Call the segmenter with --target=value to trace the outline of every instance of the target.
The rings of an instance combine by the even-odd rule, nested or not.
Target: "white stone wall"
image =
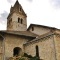
[[[42,27],[38,27],[34,26],[33,25],[34,31],[32,31],[32,27],[28,30],[36,34],[41,35],[49,32],[50,30],[50,29]]]
[[[60,60],[60,35],[58,34],[59,35],[55,35],[54,38],[55,45],[56,53],[56,60]]]
[[[13,50],[15,47],[19,47],[23,50],[21,51],[24,52],[24,49],[23,44],[29,39],[26,39],[22,37],[14,35],[6,35],[5,42],[5,58],[12,57],[13,57]]]
[[[29,54],[30,55],[35,56],[36,54],[36,49],[35,48],[37,44],[39,48],[39,57],[44,60],[55,60],[55,48],[54,47],[53,36],[48,36],[50,37],[43,38],[38,41],[30,43],[26,45],[25,46],[25,53]]]
[[[59,34],[60,34],[60,30],[56,30],[55,32]]]
[[[10,25],[12,27],[7,26],[8,30],[19,31],[26,31],[27,29],[27,24],[26,17],[18,13],[13,13],[9,19],[13,18],[12,19],[12,21]],[[22,25],[21,23],[18,23],[18,17],[23,19]],[[8,23],[7,24],[8,26]]]

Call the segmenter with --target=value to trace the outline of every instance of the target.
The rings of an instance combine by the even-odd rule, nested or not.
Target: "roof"
[[[0,33],[8,34],[12,34],[17,35],[30,37],[34,37],[39,36],[35,34],[28,31],[9,31],[5,30],[7,31],[0,31]]]
[[[30,24],[30,25],[27,30],[27,31],[33,26],[40,27],[52,29],[56,29],[58,28],[46,26],[42,25],[34,24]]]
[[[24,45],[26,45],[33,42],[37,41],[42,39],[42,41],[44,37],[45,38],[49,36],[56,35],[60,35],[60,33],[54,32],[50,32],[46,33],[42,35],[38,36],[34,39],[30,41],[25,43]]]
[[[23,10],[21,11],[23,15],[27,17],[27,16],[23,9],[21,5],[18,1],[19,0],[17,0],[12,8],[12,5],[10,11],[10,12],[7,18],[8,19],[15,11],[16,8],[19,14],[21,14],[19,11],[20,8]]]
[[[56,32],[51,33],[53,32],[50,32],[46,33],[37,37],[34,39],[30,41],[25,43],[24,45],[37,41],[48,36],[54,35],[55,33]]]

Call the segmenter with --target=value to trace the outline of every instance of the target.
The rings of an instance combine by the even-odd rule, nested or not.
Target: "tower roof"
[[[7,18],[10,18],[8,17],[12,15],[12,13],[16,12],[20,13],[20,12],[25,16],[27,16],[23,9],[21,5],[18,1],[19,0],[16,0],[16,1],[13,7],[11,5],[10,12]],[[18,10],[22,9],[21,10],[21,11]]]
[[[18,5],[19,6],[21,6],[21,4],[19,4],[18,0],[16,0],[15,5],[14,3],[14,7]]]

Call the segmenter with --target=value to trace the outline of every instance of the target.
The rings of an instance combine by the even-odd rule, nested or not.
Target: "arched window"
[[[10,25],[12,21],[12,17],[9,21],[9,23]]]
[[[23,23],[23,19],[21,18],[22,19],[18,18],[18,23],[22,23],[21,24]]]
[[[20,10],[21,12],[21,7]]]
[[[13,56],[19,56],[22,50],[20,49],[22,48],[16,47],[13,49]]]
[[[21,17],[21,25],[23,23],[23,19]]]
[[[37,44],[36,47],[36,56],[39,57],[39,49]]]
[[[20,23],[20,18],[18,18],[18,23]]]

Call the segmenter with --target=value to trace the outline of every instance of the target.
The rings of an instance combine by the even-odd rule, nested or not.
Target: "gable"
[[[41,25],[39,25],[31,24],[27,30],[38,35],[42,35],[47,33],[55,29],[57,28],[54,28]]]

